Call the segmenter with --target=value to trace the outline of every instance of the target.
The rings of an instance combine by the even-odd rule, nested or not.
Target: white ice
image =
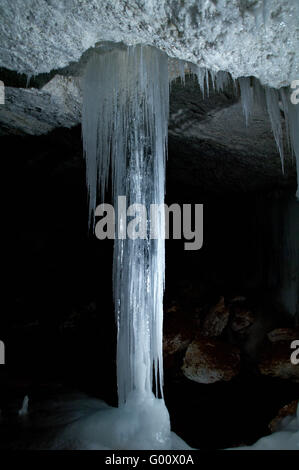
[[[26,395],[23,400],[22,406],[20,410],[18,412],[19,416],[26,416],[28,413],[29,399],[30,398]]]
[[[94,213],[98,201],[103,200],[111,171],[114,203],[115,209],[118,196],[125,195],[129,204],[140,203],[148,208],[151,203],[160,204],[164,202],[165,166],[169,97],[167,56],[153,47],[125,47],[106,53],[95,53],[87,67],[83,89],[83,137],[86,160],[90,226],[94,228]],[[159,232],[157,240],[143,240],[117,239],[114,246],[113,281],[114,299],[118,331],[117,346],[117,372],[119,409],[103,406],[65,428],[61,442],[73,436],[75,447],[122,449],[169,449],[186,445],[171,434],[169,416],[163,400],[163,390],[162,337],[164,270],[164,220],[162,216],[154,223]],[[264,88],[255,80],[245,78],[240,81],[243,108],[248,122],[255,102],[263,103],[268,111],[274,136],[283,162],[282,129],[280,111],[280,94],[275,90]],[[272,445],[278,448],[297,445],[298,431],[298,416],[291,429],[286,427],[280,434],[264,438],[254,446]],[[229,82],[229,75],[224,72],[216,74],[197,67],[196,72],[201,89],[209,94],[210,80],[214,89],[222,90]],[[299,169],[298,111],[285,100],[290,145],[296,156]],[[124,228],[121,222],[117,233],[122,235]],[[182,65],[180,73],[182,79],[185,70]]]
[[[279,429],[271,435],[259,439],[256,443],[251,446],[243,447],[239,447],[235,450],[299,450],[299,404],[298,404],[296,416],[288,416],[284,418],[280,424]]]
[[[92,449],[129,450],[151,450],[190,449],[190,447],[174,433],[169,433],[168,412],[162,399],[158,399],[152,394],[143,397],[139,394],[132,393],[125,404],[115,408],[110,407],[99,400],[84,398],[68,401],[67,406],[61,407],[61,415],[63,429],[49,445],[46,440],[41,446],[42,448],[63,449]],[[55,425],[59,415],[56,408],[53,412]],[[66,418],[69,424],[63,423]]]
[[[94,214],[97,201],[103,201],[111,171],[114,205],[118,221],[117,204],[118,196],[126,196],[128,205],[137,203],[145,206],[148,212],[151,204],[163,204],[165,188],[165,167],[168,124],[169,100],[168,63],[166,54],[152,47],[125,47],[106,53],[95,53],[88,64],[84,80],[83,93],[83,141],[86,161],[90,227],[94,227]],[[125,439],[134,442],[134,446],[143,445],[146,439],[150,448],[157,448],[161,445],[168,447],[170,438],[170,421],[163,399],[162,331],[165,259],[164,234],[165,227],[164,214],[160,212],[154,222],[157,238],[152,240],[148,229],[146,239],[127,239],[124,222],[120,220],[114,245],[113,276],[113,290],[117,327],[117,376],[119,408],[108,412],[104,427],[104,435],[108,427],[115,435],[115,445],[130,446],[121,442]],[[91,427],[103,426],[95,419]],[[156,396],[151,395],[154,388]],[[142,443],[138,444],[139,437]]]

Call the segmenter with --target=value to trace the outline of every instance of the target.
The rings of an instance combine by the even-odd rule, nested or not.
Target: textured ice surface
[[[108,407],[105,403],[95,400],[92,402],[87,399],[68,404],[74,409],[70,409],[68,421],[79,412],[81,416],[65,426],[62,432],[58,434],[51,446],[53,448],[98,449],[169,449],[176,448],[180,445],[183,449],[189,447],[175,435],[169,432],[169,421],[168,412],[162,399],[156,399],[154,395],[142,396],[138,394],[133,394],[128,398],[127,403],[117,408]]]
[[[30,398],[26,395],[23,400],[22,406],[21,408],[18,412],[19,416],[24,416],[28,414],[29,399]]]
[[[77,61],[84,51],[101,41],[125,42],[127,44],[146,44],[153,45],[165,51],[169,56],[189,61],[216,71],[222,70],[231,72],[234,77],[254,75],[263,83],[277,88],[289,84],[299,76],[298,22],[299,12],[299,0],[187,0],[183,1],[165,0],[128,1],[114,0],[42,0],[0,0],[0,65],[16,71],[35,74],[63,67],[73,61]]]
[[[20,432],[16,432],[13,438],[9,443],[10,449],[45,449],[56,450],[88,449],[92,450],[109,449],[113,450],[142,449],[154,449],[158,450],[169,449],[191,449],[188,445],[174,433],[170,433],[167,423],[168,413],[163,400],[158,400],[151,394],[147,396],[131,395],[126,404],[118,408],[111,407],[101,400],[76,393],[68,394],[57,396],[45,401],[32,403],[26,420],[18,419],[14,424]]]
[[[22,423],[22,427],[25,426],[27,439],[24,446],[24,437],[21,442],[10,442],[13,449],[27,448],[32,449],[53,449],[112,450],[141,449],[174,450],[187,450],[191,447],[174,433],[167,433],[167,438],[163,439],[166,409],[163,401],[155,399],[153,395],[144,398],[137,408],[134,401],[141,398],[132,396],[127,405],[116,408],[111,407],[101,400],[77,394],[58,397],[38,404],[32,404],[29,413],[29,419]],[[299,420],[297,411],[297,416],[288,416],[283,419],[278,430],[274,433],[260,439],[252,446],[234,448],[231,450],[299,450]]]
[[[165,187],[165,165],[169,102],[168,66],[167,55],[152,47],[134,46],[103,54],[95,54],[88,63],[83,88],[83,141],[86,160],[87,182],[89,198],[89,226],[94,227],[95,208],[99,197],[103,201],[111,170],[114,207],[118,221],[118,196],[127,196],[127,206],[138,204],[146,208],[148,213],[151,204],[163,204]],[[117,376],[119,404],[128,418],[134,428],[139,415],[144,421],[144,427],[156,440],[165,442],[170,436],[170,426],[168,414],[162,399],[150,398],[154,387],[157,395],[163,395],[162,389],[163,379],[162,346],[163,300],[165,262],[164,245],[164,210],[155,219],[156,239],[150,239],[150,226],[145,228],[146,238],[128,239],[126,222],[121,215],[114,247],[113,276],[113,288],[117,327]],[[151,417],[151,406],[160,410],[155,416],[157,432]],[[151,404],[146,412],[146,403]]]
[[[281,89],[280,92],[281,100],[285,116],[286,116],[286,123],[288,130],[288,141],[293,151],[294,155],[296,159],[297,171],[297,198],[299,201],[299,104],[293,104],[290,99],[290,89],[288,88],[286,89]]]
[[[299,200],[299,106],[292,103],[291,98],[292,89],[289,87],[284,87],[279,90],[262,86],[258,80],[244,77],[238,80],[240,87],[242,105],[247,125],[250,125],[250,117],[253,112],[254,106],[258,106],[263,109],[267,109],[275,141],[280,155],[282,170],[284,173],[284,146],[288,145],[296,158],[297,174],[297,197]],[[284,120],[285,118],[285,131],[288,142],[283,143],[283,127],[281,114],[283,110]]]

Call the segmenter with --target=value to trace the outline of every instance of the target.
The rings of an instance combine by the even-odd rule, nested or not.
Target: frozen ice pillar
[[[111,171],[115,216],[118,221],[118,196],[126,196],[126,207],[137,204],[136,209],[150,214],[150,204],[163,204],[165,188],[165,162],[167,142],[169,102],[169,88],[167,55],[156,49],[148,46],[123,47],[106,53],[95,52],[87,66],[83,89],[83,142],[86,160],[90,226],[94,227],[94,212],[99,198],[102,202]],[[133,427],[138,423],[139,428],[151,433],[163,448],[163,441],[169,439],[170,432],[169,417],[163,401],[162,327],[163,315],[164,265],[164,211],[157,211],[155,224],[155,239],[151,239],[149,224],[145,223],[142,230],[136,226],[132,233],[137,235],[134,239],[127,237],[127,221],[122,217],[116,231],[116,237],[114,246],[113,277],[114,300],[118,332],[117,345],[117,375],[119,407],[129,410],[129,416],[135,415]],[[142,231],[143,239],[138,237]]]
[[[23,400],[22,406],[20,410],[18,412],[19,416],[26,416],[28,413],[29,399],[30,398],[26,395]]]

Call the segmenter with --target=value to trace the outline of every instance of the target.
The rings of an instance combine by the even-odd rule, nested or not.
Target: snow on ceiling
[[[49,71],[66,66],[73,61],[78,61],[84,52],[97,43],[103,41],[123,42],[127,44],[135,44],[140,43],[153,45],[167,52],[169,56],[198,64],[216,71],[221,70],[230,71],[233,77],[254,75],[259,78],[261,82],[277,88],[286,85],[299,78],[299,0],[81,0],[0,0],[0,66],[30,75]]]

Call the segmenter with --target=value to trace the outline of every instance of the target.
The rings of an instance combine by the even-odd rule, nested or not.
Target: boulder
[[[236,332],[238,332],[242,331],[254,323],[254,315],[250,310],[244,309],[246,310],[241,310],[234,314],[230,325],[232,330]]]
[[[239,349],[221,341],[214,339],[200,337],[195,340],[189,345],[185,355],[182,371],[187,378],[196,382],[204,384],[209,384],[221,381],[228,381],[230,380],[239,373],[240,365],[240,353]]]
[[[299,383],[299,365],[292,364],[291,359],[291,355],[293,351],[290,347],[290,343],[277,341],[266,346],[263,351],[258,365],[259,370],[263,375],[270,376],[282,379],[288,379]]]
[[[297,399],[286,405],[279,410],[276,417],[269,423],[269,428],[273,434],[273,432],[275,432],[279,431],[282,423],[287,417],[292,417],[296,414],[299,402],[299,400]]]
[[[221,297],[219,301],[216,305],[211,308],[204,321],[201,333],[203,336],[214,337],[220,336],[224,329],[227,325],[229,318],[230,313],[228,309],[225,304],[224,297]]]
[[[296,339],[299,339],[299,328],[278,328],[273,330],[267,334],[268,338],[271,342],[271,343],[282,342],[290,342]]]
[[[177,305],[174,305],[168,309],[164,319],[163,336],[163,351],[164,357],[169,356],[186,349],[192,340],[194,336],[194,327],[193,320],[191,316],[182,312]]]

